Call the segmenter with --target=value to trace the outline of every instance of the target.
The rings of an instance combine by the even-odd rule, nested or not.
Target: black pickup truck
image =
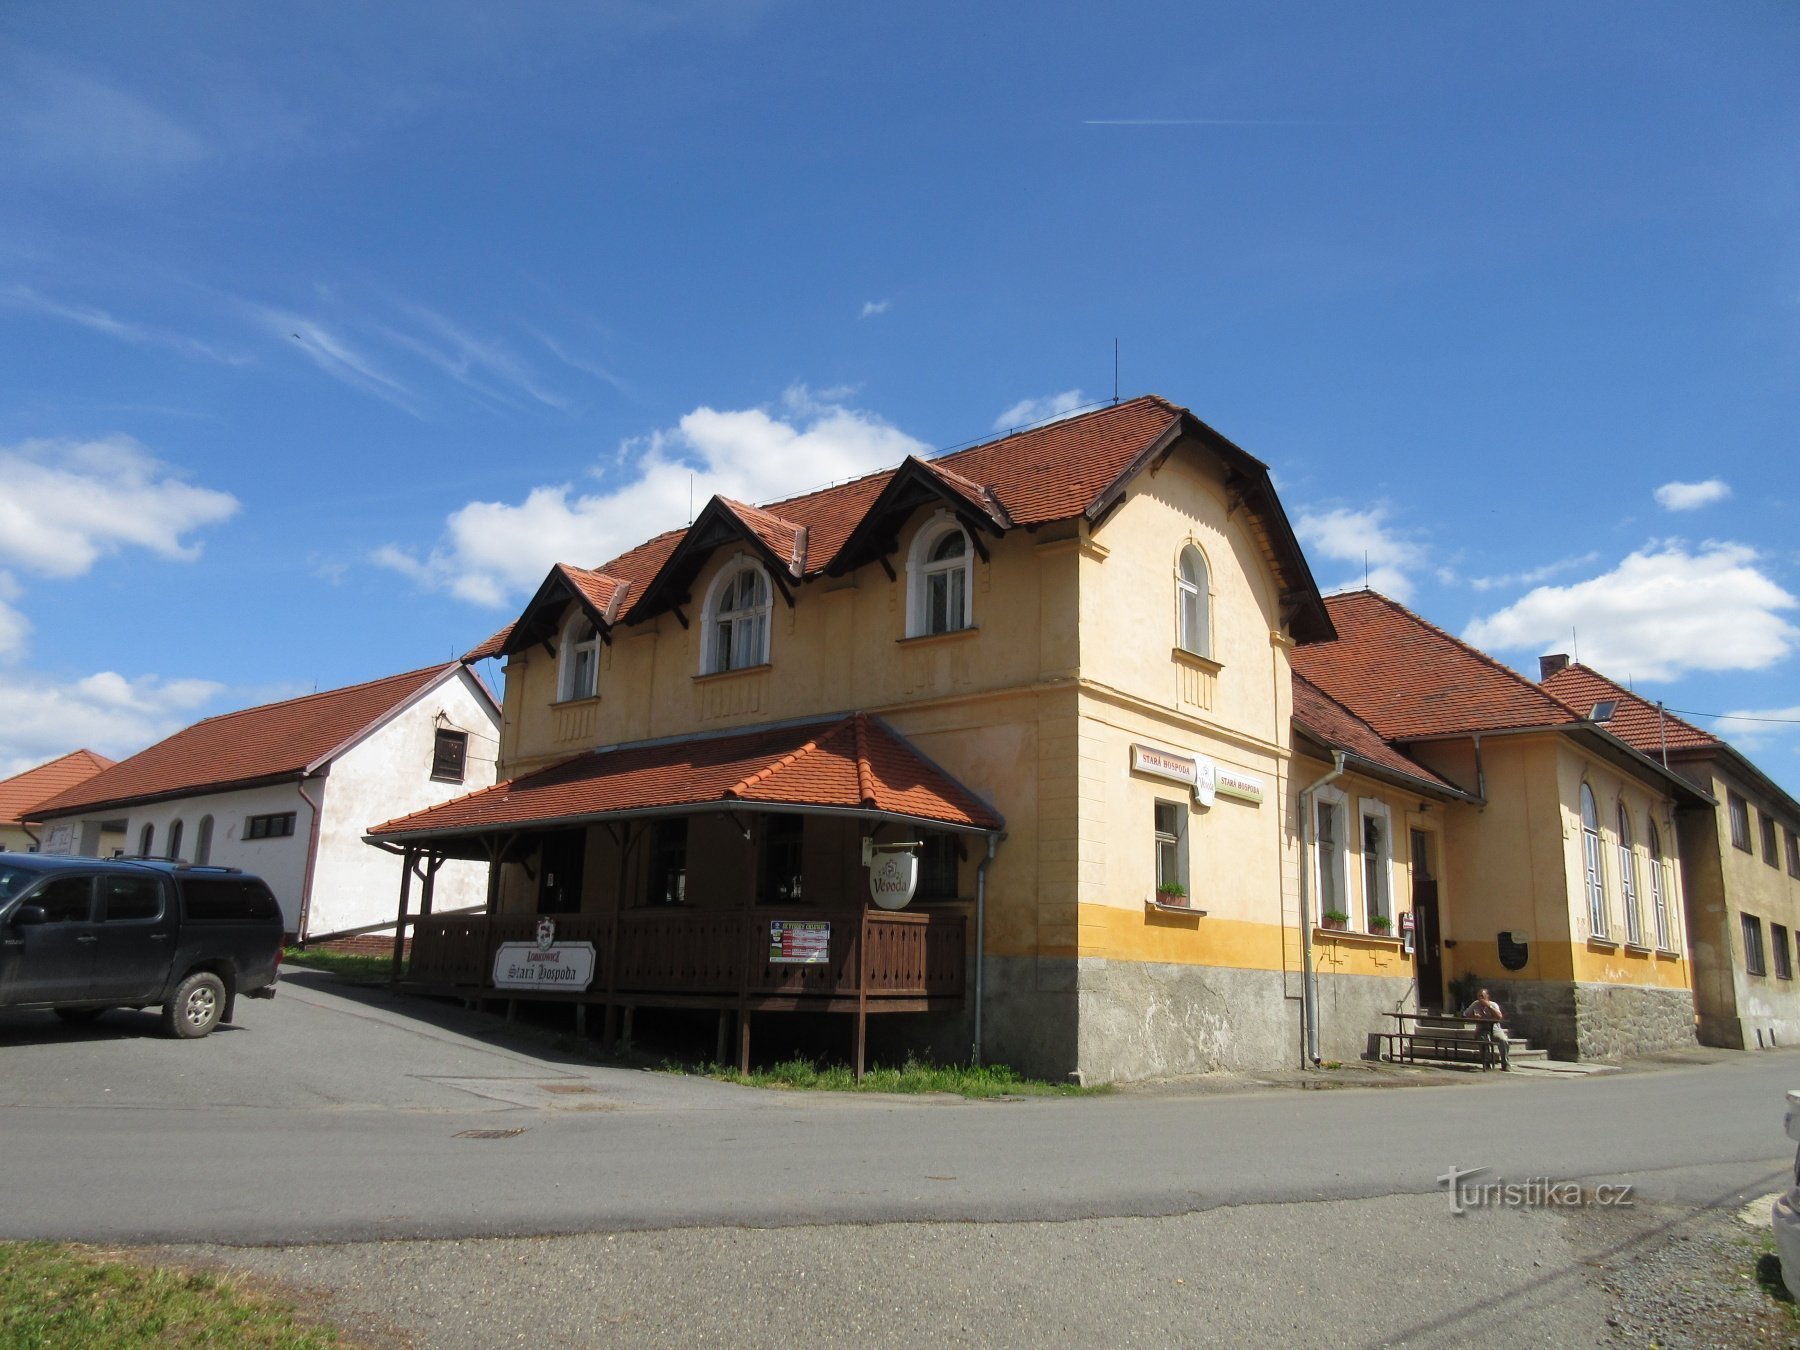
[[[237,870],[144,859],[108,860],[0,852],[0,1008],[52,1010],[68,1022],[89,1021],[111,1008],[160,1006],[165,1031],[183,1040],[201,1037],[233,1018],[236,996],[273,997],[278,976],[284,926],[278,903],[263,880]]]

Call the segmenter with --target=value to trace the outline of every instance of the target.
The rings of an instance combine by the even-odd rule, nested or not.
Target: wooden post
[[[855,966],[857,973],[857,1007],[854,1038],[855,1048],[855,1080],[860,1083],[864,1078],[866,1066],[866,1053],[868,970],[868,944],[869,908],[865,901],[859,918]]]
[[[410,891],[413,872],[414,850],[407,848],[402,852],[402,876],[391,969],[390,983],[398,983],[402,975],[405,952],[406,931],[410,901]]]
[[[745,1075],[749,1074],[751,1041],[750,1017],[747,1008],[739,1012],[739,1071]]]
[[[721,1008],[718,1013],[714,1063],[721,1065],[725,1063],[728,1050],[729,1010]]]
[[[431,854],[427,863],[421,889],[420,904],[420,918],[429,917],[433,911],[433,898],[436,873],[446,860],[447,855]]]

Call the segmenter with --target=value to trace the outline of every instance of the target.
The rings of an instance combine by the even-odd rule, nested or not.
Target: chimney
[[[1560,653],[1540,656],[1540,682],[1546,680],[1555,674],[1568,667],[1571,658],[1566,654]]]

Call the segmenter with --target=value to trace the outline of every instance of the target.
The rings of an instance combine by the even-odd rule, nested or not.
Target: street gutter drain
[[[474,1129],[462,1131],[455,1134],[453,1138],[490,1140],[512,1138],[524,1133],[526,1128],[512,1128],[510,1129]]]

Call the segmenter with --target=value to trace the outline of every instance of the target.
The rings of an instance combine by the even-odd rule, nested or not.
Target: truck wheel
[[[107,1010],[102,1008],[58,1008],[54,1010],[56,1016],[66,1023],[77,1025],[90,1023],[100,1017]]]
[[[200,971],[191,974],[181,981],[171,998],[162,1007],[162,1021],[165,1031],[174,1038],[193,1039],[204,1037],[218,1025],[227,997],[223,981],[212,972]]]

